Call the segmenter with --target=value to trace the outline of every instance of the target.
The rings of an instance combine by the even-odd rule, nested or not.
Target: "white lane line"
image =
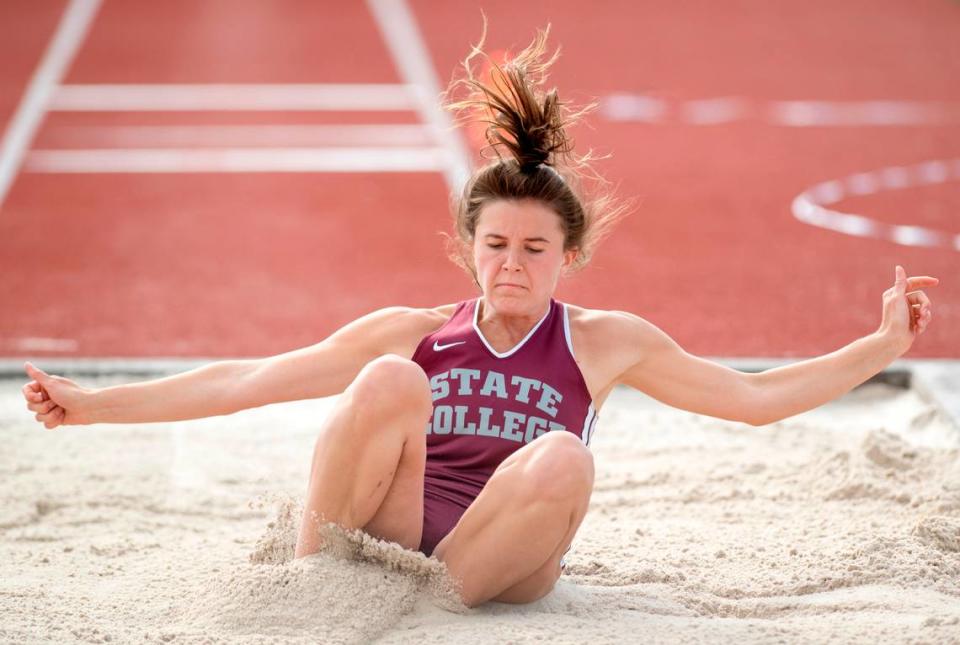
[[[714,125],[744,120],[750,117],[752,113],[752,107],[749,102],[741,98],[733,97],[723,97],[710,99],[686,101],[681,106],[681,119],[687,123],[695,125]]]
[[[669,109],[667,101],[649,96],[624,93],[617,93],[606,96],[600,105],[601,114],[609,121],[638,121],[650,123],[658,123],[664,121],[667,117]]]
[[[400,84],[154,84],[147,85],[127,84],[117,85],[104,84],[100,85],[62,85],[51,99],[49,110],[60,111],[232,111],[241,110],[278,111],[315,110],[412,111],[418,108],[416,89]]]
[[[43,140],[46,147],[124,148],[183,147],[255,147],[260,146],[283,147],[374,146],[429,146],[434,144],[429,130],[422,124],[399,125],[189,125],[125,126],[104,127],[96,126],[64,126],[46,129]]]
[[[77,341],[73,339],[34,337],[25,337],[6,340],[4,344],[18,351],[44,351],[73,352],[77,351],[79,345]]]
[[[32,172],[51,173],[187,173],[210,172],[442,172],[450,163],[445,149],[435,147],[397,148],[309,148],[201,149],[109,149],[87,150],[35,150],[26,157],[26,169]]]
[[[100,5],[100,0],[72,0],[65,10],[55,33],[45,52],[42,60],[31,79],[26,91],[6,130],[0,149],[0,207],[3,202],[43,117],[52,93],[65,74],[86,34]]]
[[[793,127],[925,125],[930,123],[947,122],[956,122],[960,116],[957,105],[949,106],[942,104],[903,100],[836,101],[796,100],[798,101],[773,101],[768,104],[769,113],[767,118],[770,122]]]
[[[601,100],[601,114],[610,121],[631,121],[649,123],[682,123],[691,125],[708,126],[740,121],[759,121],[770,125],[791,127],[919,126],[960,124],[960,103],[929,101],[889,100],[839,101],[799,100],[787,101],[775,100],[767,101],[738,97],[723,97],[670,101],[643,94],[612,93]]]
[[[927,161],[910,166],[893,166],[869,172],[860,172],[841,179],[829,180],[813,186],[794,198],[791,208],[794,217],[804,223],[854,236],[878,238],[909,246],[947,248],[960,251],[960,235],[913,225],[883,223],[862,215],[843,213],[825,207],[840,202],[848,196],[862,196],[911,187],[944,183],[960,179],[960,159]],[[951,165],[955,172],[950,174]]]
[[[470,156],[458,130],[454,127],[452,118],[440,106],[440,87],[427,50],[412,13],[404,0],[368,0],[367,3],[386,42],[401,76],[407,83],[417,88],[421,115],[430,126],[436,139],[446,149],[449,165],[444,171],[449,190],[458,195],[471,174]]]

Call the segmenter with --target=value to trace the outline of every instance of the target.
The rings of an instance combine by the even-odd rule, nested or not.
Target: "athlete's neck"
[[[506,313],[497,311],[486,299],[481,297],[478,302],[478,310],[477,324],[485,337],[491,344],[512,347],[525,338],[530,332],[546,315],[549,310],[550,302],[539,305],[534,313]]]

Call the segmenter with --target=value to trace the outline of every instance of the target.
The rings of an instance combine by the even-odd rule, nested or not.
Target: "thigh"
[[[342,421],[339,428],[325,428],[327,449],[346,448],[346,453],[330,465],[348,478],[352,512],[367,519],[351,523],[373,536],[399,544],[408,549],[416,549],[420,542],[420,533],[423,522],[423,480],[426,457],[426,438],[424,424],[433,407],[427,378],[418,364],[397,356],[387,355],[370,362],[345,391],[331,417]]]
[[[416,550],[421,542],[421,535],[424,519],[424,491],[425,447],[426,439],[420,423],[411,433],[402,452],[391,482],[388,477],[389,488],[383,500],[374,515],[363,528],[365,532],[375,537],[397,543],[410,550]]]
[[[561,574],[563,560],[587,511],[593,482],[593,460],[588,450],[572,434],[568,437],[560,435],[545,441],[537,440],[514,453],[498,467],[480,494],[455,527],[436,547],[435,556],[452,566],[455,560],[458,574],[465,579],[476,573],[484,575],[488,565],[478,562],[473,543],[475,539],[484,539],[485,527],[497,525],[507,527],[497,518],[504,513],[519,517],[526,512],[528,502],[545,494],[568,504],[562,514],[569,519],[552,530],[561,530],[556,534],[554,545],[536,559],[541,564],[487,598],[503,602],[528,602],[538,599],[550,591]],[[520,556],[508,556],[506,550],[513,550],[513,545],[534,542],[542,533],[551,522],[545,522],[543,517],[529,516],[529,526],[516,528],[522,531],[493,550],[487,555],[501,559]],[[545,449],[551,451],[548,461],[543,458]],[[462,557],[465,552],[474,553],[468,559]]]

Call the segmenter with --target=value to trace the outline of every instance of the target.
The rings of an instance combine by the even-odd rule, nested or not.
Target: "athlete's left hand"
[[[894,286],[884,292],[882,321],[878,332],[891,340],[902,354],[908,351],[917,336],[925,331],[932,319],[932,304],[928,296],[919,288],[936,286],[940,281],[936,278],[927,276],[907,277],[904,268],[896,265]]]

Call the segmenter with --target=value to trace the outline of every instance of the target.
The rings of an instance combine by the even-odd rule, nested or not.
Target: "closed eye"
[[[492,249],[501,249],[505,247],[505,244],[488,244],[487,246]],[[528,247],[526,250],[532,253],[536,253],[537,254],[542,253],[545,249],[540,249],[532,248]]]

